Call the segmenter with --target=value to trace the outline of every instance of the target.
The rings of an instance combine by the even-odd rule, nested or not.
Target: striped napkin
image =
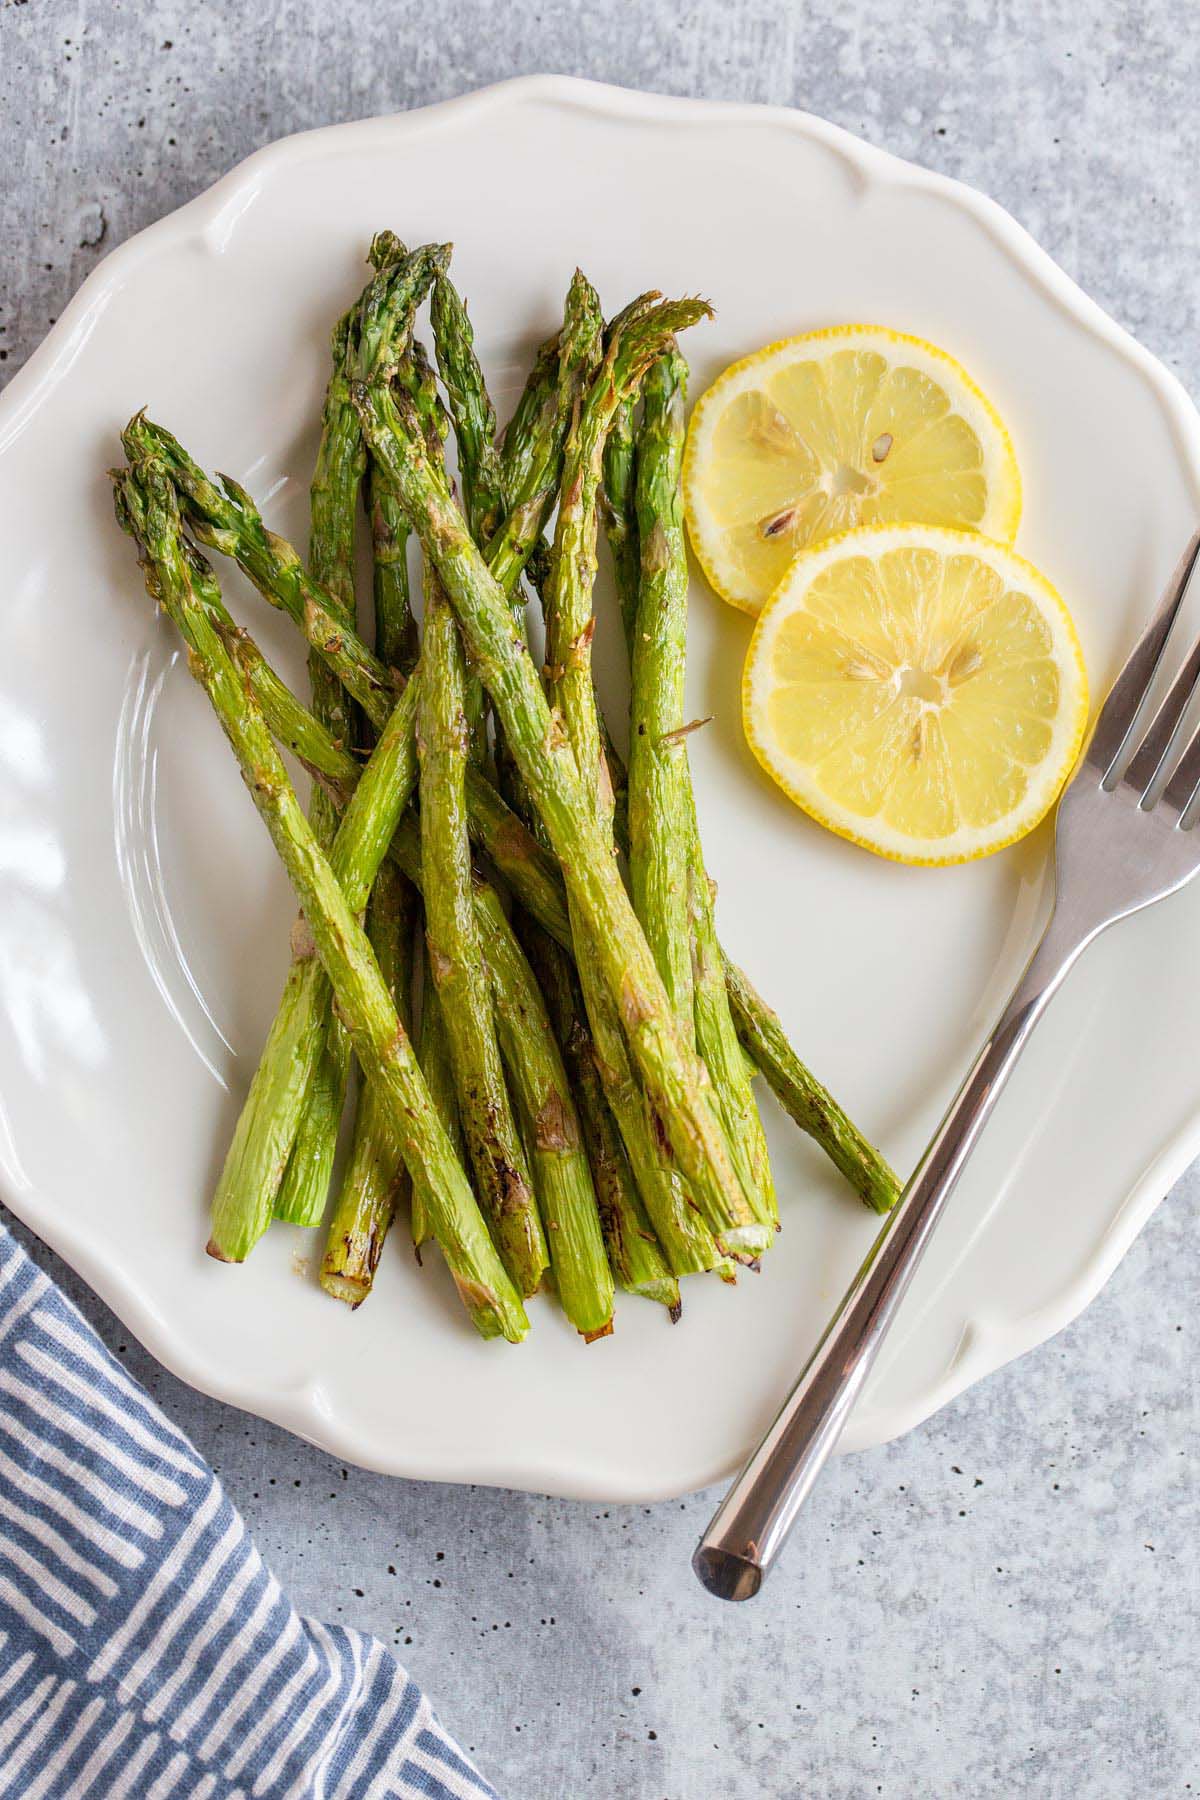
[[[69,1301],[0,1225],[0,1795],[28,1800],[474,1800],[496,1794],[440,1726],[427,1700],[381,1643],[361,1633],[300,1618],[263,1562],[211,1469],[111,1355]]]

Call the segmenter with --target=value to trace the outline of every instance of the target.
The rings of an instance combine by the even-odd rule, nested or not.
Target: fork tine
[[[1200,552],[1200,530],[1191,538],[1170,579],[1161,601],[1116,679],[1101,710],[1086,755],[1087,762],[1105,781],[1121,759],[1140,707],[1157,670]]]
[[[1187,745],[1162,793],[1160,804],[1182,817],[1196,798],[1200,785],[1200,725],[1192,735]]]
[[[1122,780],[1144,800],[1158,773],[1165,763],[1200,678],[1200,638],[1197,638],[1124,773]]]

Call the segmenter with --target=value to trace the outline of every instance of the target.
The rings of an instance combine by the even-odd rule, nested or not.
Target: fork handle
[[[994,1029],[979,1054],[899,1200],[887,1219],[782,1409],[718,1509],[694,1554],[693,1567],[702,1584],[717,1597],[739,1601],[754,1596],[768,1573],[858,1398],[950,1195],[1015,1062],[1043,1010],[1088,939],[1056,928],[1053,919]]]

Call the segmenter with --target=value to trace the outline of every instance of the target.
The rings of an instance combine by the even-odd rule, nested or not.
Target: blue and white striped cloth
[[[440,1727],[425,1697],[381,1643],[361,1633],[300,1618],[261,1559],[212,1470],[114,1359],[68,1300],[0,1226],[0,1795],[28,1800],[453,1800],[496,1795]]]

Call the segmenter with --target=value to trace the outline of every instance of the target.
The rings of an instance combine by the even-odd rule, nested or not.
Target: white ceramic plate
[[[781,1114],[768,1119],[786,1227],[760,1278],[688,1283],[682,1324],[625,1299],[614,1338],[587,1349],[544,1302],[524,1348],[479,1344],[465,1326],[436,1256],[418,1272],[395,1235],[371,1302],[353,1316],[318,1291],[314,1239],[278,1227],[240,1271],[204,1257],[206,1199],[284,974],[290,900],[270,846],[168,629],[151,617],[103,477],[125,417],[145,403],[208,465],[236,474],[265,502],[271,522],[302,542],[329,322],[358,288],[369,234],[390,223],[410,241],[451,238],[488,370],[509,399],[579,260],[612,308],[645,286],[711,295],[717,323],[689,334],[695,391],[752,347],[807,328],[862,318],[926,335],[962,358],[1001,407],[1019,446],[1028,499],[1018,547],[1044,567],[1072,605],[1100,693],[1191,529],[1200,503],[1200,420],[1168,373],[1102,315],[1007,216],[986,200],[796,113],[653,98],[560,79],[532,79],[413,114],[300,135],[257,154],[198,200],[115,252],[91,278],[0,405],[6,652],[0,684],[0,1152],[5,1199],[70,1260],[164,1362],[195,1385],[283,1424],[348,1459],[396,1473],[627,1500],[677,1495],[730,1471],[770,1416],[870,1239],[872,1222]],[[893,1436],[1071,1319],[1097,1290],[1157,1201],[1200,1146],[1200,891],[1193,890],[1103,940],[1058,999],[984,1140],[845,1440],[853,1448]],[[725,940],[773,1000],[801,1051],[901,1169],[911,1164],[1032,943],[1047,870],[1047,834],[981,864],[931,873],[886,864],[819,831],[767,785],[740,740],[736,685],[750,626],[695,583],[689,704],[718,722],[693,742],[696,777]],[[288,670],[302,669],[286,627],[231,573],[229,596]]]

